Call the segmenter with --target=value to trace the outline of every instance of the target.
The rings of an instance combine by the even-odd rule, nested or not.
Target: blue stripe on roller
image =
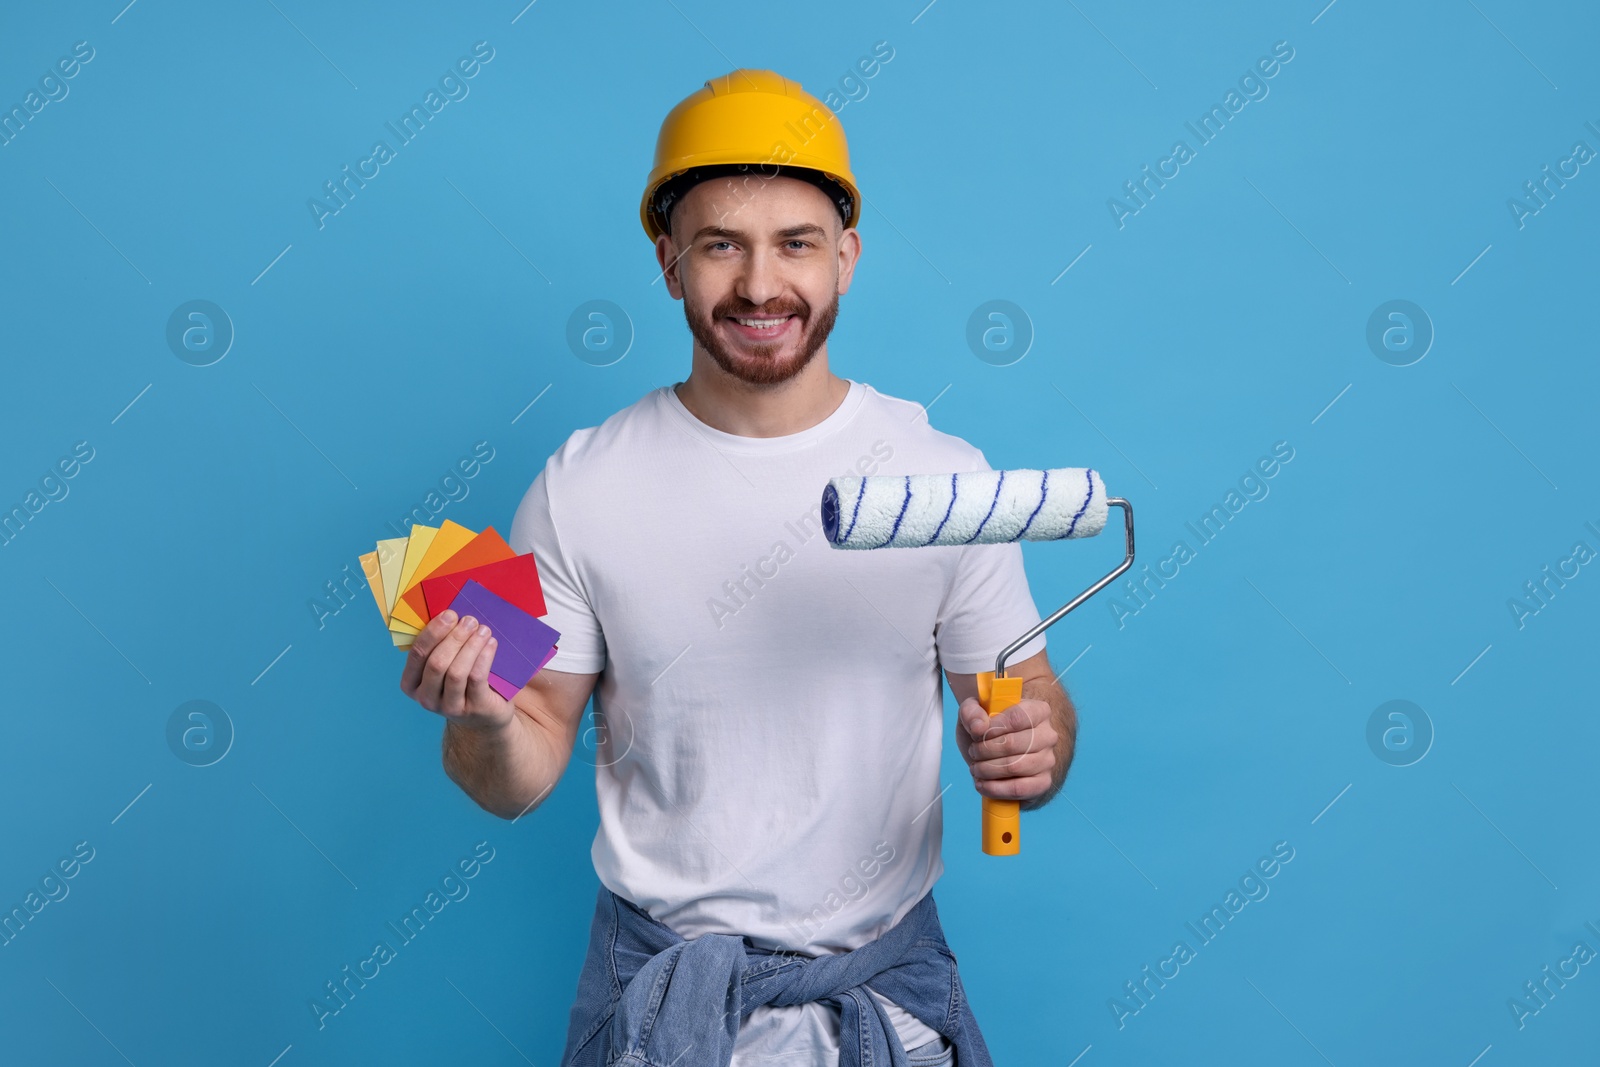
[[[957,493],[957,475],[951,474],[951,499],[944,516],[932,536],[924,545],[931,545],[937,540],[953,509]]]
[[[839,543],[847,543],[856,523],[860,506],[866,490],[865,480],[860,481],[860,489],[854,504],[849,526],[841,537]]]
[[[912,495],[910,476],[906,475],[905,496],[900,511],[886,541],[876,547],[883,547],[892,543],[897,533],[910,502]]]
[[[1048,494],[1048,481],[1049,469],[1042,471],[1040,494],[1040,500],[1020,531],[1012,540],[1021,540],[1034,519],[1042,508]]]
[[[1086,480],[1088,484],[1088,493],[1083,504],[1074,516],[1067,532],[1062,535],[1063,539],[1071,536],[1079,520],[1085,512],[1092,501],[1094,492],[1093,481],[1093,469],[1086,469]]]
[[[830,481],[825,487],[822,494],[820,510],[825,536],[830,543],[837,545],[839,530],[839,503],[837,490],[834,484]]]
[[[1001,470],[994,497],[991,503],[989,510],[972,535],[962,544],[971,543],[981,534],[984,527],[994,511],[1003,485],[1006,471]]]

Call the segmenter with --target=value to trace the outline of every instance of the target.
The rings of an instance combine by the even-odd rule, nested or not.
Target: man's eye
[[[788,242],[790,246],[799,246],[801,249],[810,247],[809,242],[798,239],[795,239]]]
[[[710,244],[708,247],[714,250],[724,246],[731,247],[731,243],[726,241],[718,241]]]

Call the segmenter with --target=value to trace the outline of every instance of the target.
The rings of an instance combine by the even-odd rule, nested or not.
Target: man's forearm
[[[1057,742],[1054,749],[1056,759],[1052,772],[1052,784],[1045,793],[1019,805],[1021,810],[1028,811],[1044,806],[1061,790],[1074,755],[1077,724],[1075,708],[1060,683],[1047,677],[1027,680],[1023,687],[1023,697],[1031,699],[1041,699],[1050,704],[1052,711],[1051,721],[1057,734]]]
[[[527,716],[519,712],[503,728],[486,730],[447,721],[442,740],[443,764],[447,775],[484,809],[505,819],[517,819],[545,798],[559,779],[564,764],[545,736]]]

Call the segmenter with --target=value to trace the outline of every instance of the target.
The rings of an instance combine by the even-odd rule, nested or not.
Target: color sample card
[[[498,676],[491,669],[488,679],[488,684],[507,700],[511,700],[522,687],[513,684]],[[557,650],[557,646],[552,646],[539,665],[540,670],[553,657]]]
[[[438,612],[427,610],[423,583],[436,580],[440,576],[469,570],[492,563],[516,558],[516,554],[493,527],[488,527],[438,566],[428,569],[429,560],[425,559],[418,572],[423,581],[415,582],[402,598],[411,608],[425,619],[430,619]],[[544,613],[542,608],[531,613],[540,615]]]
[[[400,592],[399,585],[401,571],[408,542],[407,537],[379,540],[376,545],[383,592],[383,612],[386,619],[391,613],[391,609]]]
[[[389,613],[383,595],[381,575],[378,559],[380,553],[376,550],[359,556],[365,577],[381,617],[387,619]]]
[[[428,545],[420,561],[408,576],[403,577],[403,589],[400,599],[391,607],[391,619],[421,628],[427,621],[409,601],[407,595],[420,581],[476,538],[476,532],[450,520],[446,520]]]
[[[425,579],[422,584],[428,608],[427,614],[430,619],[447,608],[468,581],[475,581],[529,614],[538,617],[547,613],[533,555],[529,553],[466,570]]]
[[[399,588],[402,592],[410,586],[412,577],[431,543],[438,532],[438,528],[414,524],[408,539],[399,581]],[[391,607],[390,628],[395,629],[395,623],[405,621],[394,618],[393,608],[398,602],[398,598],[390,602]],[[410,630],[401,632],[419,632],[421,624],[419,623]]]
[[[489,626],[498,644],[490,672],[521,688],[548,659],[551,650],[560,636],[557,631],[476,582],[468,580],[449,607],[460,616],[473,615],[481,624]]]
[[[448,519],[437,528],[414,524],[408,537],[377,540],[375,550],[358,556],[371,593],[396,648],[410,650],[424,625],[448,606],[488,623],[498,640],[495,660],[487,682],[508,701],[555,655],[559,633],[537,618],[547,612],[533,553],[518,555],[492,526],[478,533]]]

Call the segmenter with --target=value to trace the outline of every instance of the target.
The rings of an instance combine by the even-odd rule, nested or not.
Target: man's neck
[[[739,436],[758,438],[785,436],[800,432],[821,422],[839,408],[849,390],[849,382],[831,373],[823,347],[799,374],[779,385],[753,385],[728,374],[697,348],[688,380],[674,387],[678,397],[694,417],[715,429]]]

